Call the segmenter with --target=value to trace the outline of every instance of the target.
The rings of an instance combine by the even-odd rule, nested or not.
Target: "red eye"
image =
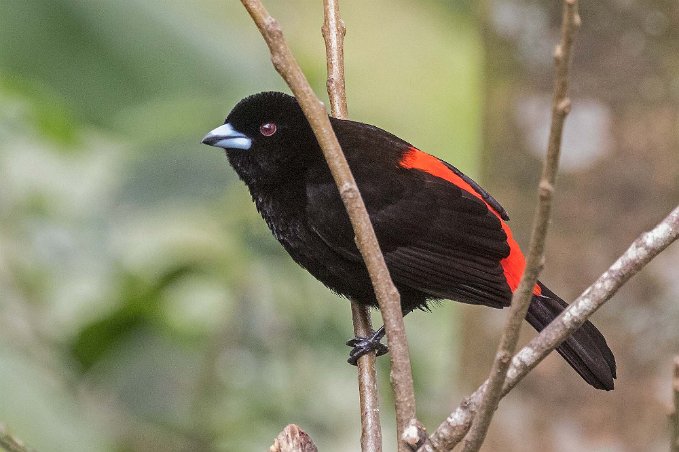
[[[262,124],[259,129],[260,133],[264,136],[268,137],[273,135],[277,130],[277,127],[275,123],[271,122],[267,122],[267,123]]]

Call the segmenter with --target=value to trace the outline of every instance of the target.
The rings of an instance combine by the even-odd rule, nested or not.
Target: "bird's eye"
[[[275,123],[271,122],[267,122],[259,126],[259,130],[262,135],[267,137],[271,136],[276,133],[277,129],[277,125]]]

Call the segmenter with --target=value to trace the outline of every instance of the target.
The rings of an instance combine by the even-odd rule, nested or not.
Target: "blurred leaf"
[[[0,70],[0,102],[3,106],[3,111],[0,115],[0,125],[10,128],[12,123],[16,126],[21,127],[22,123],[29,122],[34,124],[36,131],[26,129],[26,133],[39,132],[43,139],[57,144],[60,151],[69,152],[77,149],[78,139],[78,126],[64,100],[46,85],[28,78],[14,77],[9,77]]]
[[[86,371],[111,350],[117,347],[133,333],[146,328],[157,328],[162,317],[161,312],[163,297],[163,291],[173,282],[196,270],[192,265],[187,264],[168,270],[152,281],[148,281],[134,274],[126,273],[121,274],[120,287],[116,288],[115,293],[122,298],[111,313],[83,327],[77,335],[71,345],[72,353]]]

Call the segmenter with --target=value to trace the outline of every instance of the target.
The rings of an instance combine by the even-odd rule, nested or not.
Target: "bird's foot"
[[[348,358],[348,364],[356,365],[359,358],[364,355],[373,351],[376,351],[376,356],[380,356],[388,352],[388,347],[380,342],[385,333],[384,326],[383,326],[371,335],[367,337],[356,337],[346,342],[346,345],[353,347]]]

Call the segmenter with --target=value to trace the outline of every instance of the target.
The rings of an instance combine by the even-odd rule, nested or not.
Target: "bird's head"
[[[256,177],[261,182],[275,183],[280,177],[292,177],[303,167],[305,160],[319,154],[318,145],[311,129],[296,99],[286,94],[278,92],[264,92],[247,97],[239,102],[228,115],[224,123],[210,132],[203,138],[202,143],[225,149],[230,162],[239,175],[249,186],[251,182],[250,178]]]

